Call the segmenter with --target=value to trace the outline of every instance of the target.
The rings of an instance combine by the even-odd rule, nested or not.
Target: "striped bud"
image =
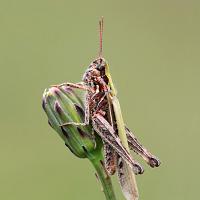
[[[49,124],[60,136],[64,141],[66,145],[70,150],[73,153],[80,158],[84,158],[88,157],[90,153],[94,151],[96,147],[95,135],[92,132],[92,127],[89,125],[84,126],[66,125],[62,125],[69,122],[84,123],[84,108],[83,101],[81,98],[82,93],[81,92],[64,85],[63,86],[55,87],[54,86],[45,90],[43,94],[43,99],[42,104],[43,108],[47,115]]]

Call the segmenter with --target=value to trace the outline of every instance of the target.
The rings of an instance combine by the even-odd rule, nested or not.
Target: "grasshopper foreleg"
[[[142,157],[151,167],[158,167],[160,165],[160,161],[153,155],[144,147],[143,147],[131,131],[126,127],[125,128],[126,132],[129,146],[131,150],[132,150]]]
[[[140,165],[140,164],[133,160],[131,156],[123,146],[119,138],[115,133],[114,129],[113,128],[103,116],[97,113],[92,117],[92,124],[94,129],[104,141],[108,143],[116,152],[121,157],[128,163],[135,173],[136,174],[142,174],[144,170],[143,169]]]
[[[81,82],[77,83],[72,83],[68,82],[67,83],[63,83],[58,85],[52,85],[55,87],[69,86],[71,88],[80,89],[86,91],[90,91],[90,88],[83,84],[85,83]]]

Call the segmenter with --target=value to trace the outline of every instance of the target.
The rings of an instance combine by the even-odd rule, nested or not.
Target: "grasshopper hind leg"
[[[158,167],[160,164],[160,162],[158,158],[157,158],[153,155],[141,144],[130,130],[126,127],[125,128],[126,132],[129,146],[131,150],[132,150],[143,158],[152,168],[154,167]]]
[[[133,160],[131,156],[123,146],[119,138],[115,133],[114,129],[113,128],[109,123],[103,116],[99,114],[95,114],[92,118],[92,124],[94,129],[97,133],[102,139],[104,141],[108,143],[116,152],[121,157],[128,163],[133,170],[135,174],[142,174],[144,171],[140,164]]]

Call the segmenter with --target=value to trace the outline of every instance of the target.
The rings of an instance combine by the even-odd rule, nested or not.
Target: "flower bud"
[[[43,108],[47,115],[49,125],[58,133],[72,153],[74,153],[77,157],[82,158],[88,157],[91,152],[95,150],[96,146],[95,136],[92,132],[92,127],[89,125],[84,126],[66,125],[62,125],[69,122],[84,123],[84,106],[81,97],[82,94],[78,91],[67,86],[63,85],[63,86],[56,87],[54,86],[45,90],[43,94],[43,100],[42,104]]]

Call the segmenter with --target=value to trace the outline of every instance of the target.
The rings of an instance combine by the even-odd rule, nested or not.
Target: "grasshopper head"
[[[105,69],[107,64],[106,63],[105,59],[101,57],[100,57],[96,59],[90,64],[90,66],[89,67],[99,71],[100,73],[100,74],[104,75],[105,73]]]
[[[106,77],[105,78],[107,64],[104,58],[100,57],[96,59],[89,65],[89,66],[85,73],[84,72],[83,80],[85,83],[90,85],[92,84],[96,84],[94,83],[99,84],[97,83],[99,78],[105,79]],[[107,82],[106,80],[103,81]]]

